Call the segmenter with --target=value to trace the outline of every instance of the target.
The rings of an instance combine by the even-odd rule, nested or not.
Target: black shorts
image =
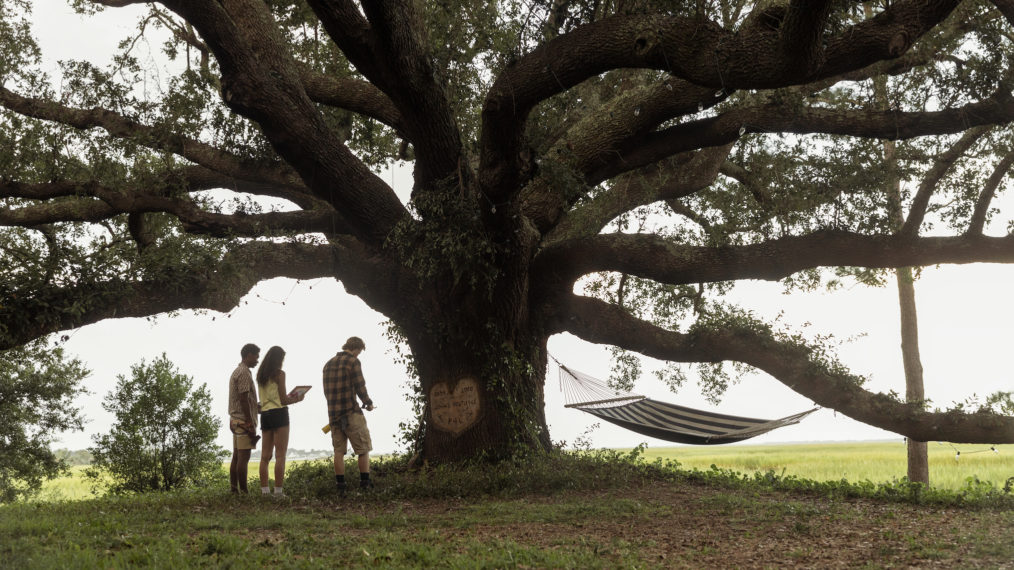
[[[287,407],[270,409],[260,413],[260,422],[262,430],[270,430],[290,426],[289,416]]]

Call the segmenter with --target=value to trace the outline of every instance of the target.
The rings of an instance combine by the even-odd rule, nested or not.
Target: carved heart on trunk
[[[466,377],[460,379],[454,386],[453,391],[449,387],[449,383],[437,383],[430,389],[430,404],[434,427],[457,436],[477,422],[480,415],[481,409],[478,383],[474,378]]]

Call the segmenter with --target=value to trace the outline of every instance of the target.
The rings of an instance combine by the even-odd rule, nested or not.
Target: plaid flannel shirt
[[[342,351],[326,363],[323,369],[323,387],[328,406],[329,422],[333,427],[341,427],[343,417],[353,413],[363,413],[356,399],[357,395],[367,407],[373,404],[368,394],[359,359],[348,352]]]

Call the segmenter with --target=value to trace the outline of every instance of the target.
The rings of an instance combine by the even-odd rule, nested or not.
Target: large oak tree
[[[783,1],[703,0],[359,0],[72,0],[80,10],[133,9],[139,26],[108,66],[64,61],[59,84],[43,74],[25,18],[32,0],[5,0],[0,18],[0,349],[103,319],[199,308],[227,311],[257,282],[271,277],[332,277],[390,319],[410,349],[422,399],[421,452],[433,460],[491,456],[551,446],[542,404],[547,338],[559,332],[675,363],[698,363],[720,391],[728,362],[760,369],[822,406],[919,441],[1014,442],[1014,418],[987,413],[936,412],[869,390],[821,346],[763,324],[721,298],[735,280],[784,280],[788,286],[814,286],[823,280],[879,281],[890,268],[1014,260],[1014,235],[986,235],[1001,215],[992,204],[1012,163],[1014,1],[1008,0]],[[404,202],[377,172],[399,159],[414,165],[411,199]],[[131,51],[143,35],[160,39],[169,62],[155,77]],[[895,179],[918,185],[892,202],[885,189]],[[883,140],[896,141],[890,164],[883,159]]]

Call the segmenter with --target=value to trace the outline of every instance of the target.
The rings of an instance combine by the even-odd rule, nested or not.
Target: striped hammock
[[[699,445],[722,444],[745,440],[778,428],[797,423],[818,408],[775,420],[767,420],[732,416],[710,412],[658,401],[640,395],[616,393],[600,380],[569,368],[560,364],[559,368],[561,389],[564,393],[566,402],[565,407],[578,409],[637,433],[666,441]]]

